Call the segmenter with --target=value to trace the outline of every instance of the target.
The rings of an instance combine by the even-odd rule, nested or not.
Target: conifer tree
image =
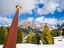
[[[32,44],[37,44],[36,37],[36,33],[32,38]]]
[[[31,29],[29,32],[29,36],[32,37],[33,37],[33,31]]]
[[[31,30],[30,29],[29,34],[27,39],[27,43],[32,43],[33,31]]]
[[[64,36],[64,27],[62,30],[62,36]]]
[[[7,30],[5,26],[5,29],[2,25],[0,28],[0,44],[4,44],[5,39],[7,34]]]
[[[32,42],[34,44],[40,44],[40,37],[37,31],[36,33],[33,37]]]
[[[62,34],[62,33],[60,29],[57,29],[57,36],[63,35]]]
[[[3,26],[3,30],[5,31],[5,36],[7,36],[8,32],[8,30],[6,26]]]
[[[55,36],[56,38],[57,34],[56,30],[51,30],[51,34],[54,38]]]
[[[28,35],[27,42],[28,43],[32,43],[32,38],[29,36]]]
[[[20,28],[18,28],[17,40],[17,43],[23,43],[23,40],[24,34]]]
[[[53,44],[54,43],[52,35],[51,36],[50,31],[47,25],[45,25],[43,31],[43,33],[41,35],[41,39],[43,42],[43,44]]]

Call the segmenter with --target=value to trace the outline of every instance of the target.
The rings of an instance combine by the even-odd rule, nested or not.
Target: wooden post
[[[16,7],[16,12],[13,20],[11,25],[6,39],[4,43],[3,48],[16,48],[17,37],[18,25],[18,19],[19,11],[21,7],[18,5]]]

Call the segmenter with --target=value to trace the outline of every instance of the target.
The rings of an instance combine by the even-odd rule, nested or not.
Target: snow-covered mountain
[[[30,22],[23,20],[25,21],[22,21],[19,25],[20,28],[26,29],[30,28],[33,29],[37,29],[41,31],[42,31],[44,25],[39,23],[37,24]]]
[[[57,27],[60,28],[64,28],[64,23],[62,24],[57,24]]]
[[[19,24],[19,27],[25,29],[30,28],[35,29],[41,31],[43,30],[44,26],[45,25],[47,24],[36,23],[29,22],[25,20],[23,21]],[[58,29],[56,28],[58,27],[54,26],[48,24],[46,25],[51,29],[49,30]]]
[[[64,23],[62,24],[52,25],[48,24],[36,23],[29,22],[25,20],[21,22],[18,24],[18,28],[19,27],[23,29],[27,29],[30,28],[35,30],[42,31],[44,27],[44,25],[47,25],[49,28],[51,30],[61,28],[59,29],[64,28]],[[11,24],[8,24],[10,25],[7,25],[9,28]]]

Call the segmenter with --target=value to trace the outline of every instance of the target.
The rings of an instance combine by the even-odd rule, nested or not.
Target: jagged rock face
[[[57,24],[57,27],[60,28],[64,28],[64,23],[62,24]]]
[[[28,29],[29,28],[33,29],[37,29],[42,31],[45,24],[43,24],[39,23],[35,24],[31,22],[29,22],[25,20],[23,21],[19,24],[19,27],[25,29],[23,28]],[[49,29],[51,30],[59,28],[63,28],[64,26],[64,22],[63,24],[59,25],[61,24],[57,24],[57,26],[54,26],[48,25]]]
[[[42,29],[43,27],[43,25],[39,23],[40,24],[35,24],[30,22],[24,21],[22,21],[19,25],[19,27],[24,28],[28,28],[29,27],[33,29],[35,28]]]

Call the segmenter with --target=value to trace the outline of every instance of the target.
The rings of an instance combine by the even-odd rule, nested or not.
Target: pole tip
[[[21,8],[21,5],[16,5],[16,11],[17,9],[21,10],[22,6]]]

